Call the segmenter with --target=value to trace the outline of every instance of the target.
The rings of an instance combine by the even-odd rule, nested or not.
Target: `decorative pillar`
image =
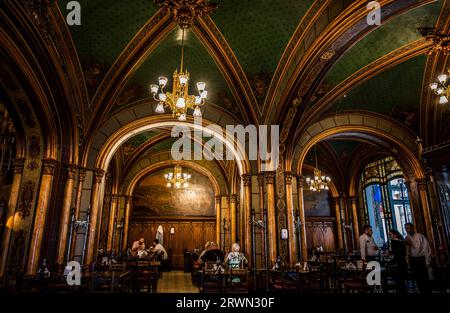
[[[67,178],[65,183],[64,196],[61,214],[59,232],[58,247],[56,259],[56,264],[60,265],[64,264],[66,252],[68,233],[70,226],[70,218],[71,212],[72,198],[76,176],[78,169],[79,168],[75,165],[72,164],[67,166]]]
[[[252,229],[251,222],[252,216],[251,218],[252,204],[252,185],[251,187],[252,179],[252,174],[242,175],[242,180],[244,188],[244,223],[243,223],[245,235],[245,240],[244,251],[246,252],[249,262],[249,266],[250,268],[253,261],[252,258],[253,253],[252,252],[254,247],[252,247]]]
[[[75,208],[74,219],[75,221],[79,220],[81,204],[81,199],[83,190],[83,186],[87,171],[87,169],[83,167],[78,167],[78,177],[76,193],[75,202]],[[71,258],[74,256],[76,245],[77,233],[75,230],[72,235],[72,238],[70,246],[70,256]]]
[[[231,195],[230,198],[230,204],[231,224],[231,244],[234,244],[236,241],[237,226],[236,223],[236,206],[237,196],[235,195]]]
[[[269,261],[272,265],[276,262],[277,256],[277,241],[278,237],[276,223],[275,193],[274,185],[276,172],[265,172],[265,180],[267,191],[267,226],[268,230],[269,250]]]
[[[13,166],[13,171],[14,175],[10,194],[6,216],[6,222],[4,232],[1,243],[0,262],[0,282],[3,280],[5,273],[7,262],[12,232],[14,229],[14,219],[19,196],[25,158],[15,158]]]
[[[112,245],[113,241],[114,231],[114,224],[118,203],[119,199],[117,194],[112,194],[111,197],[111,202],[109,218],[108,234],[107,239],[107,251],[111,251],[115,248]]]
[[[343,232],[342,225],[342,221],[340,205],[340,199],[341,198],[337,197],[332,199],[334,207],[335,207],[336,223],[338,242],[339,251],[343,251],[344,249]]]
[[[215,199],[216,218],[216,242],[220,249],[221,248],[221,196],[216,196]]]
[[[100,196],[101,188],[105,171],[101,169],[95,169],[93,173],[93,181],[91,197],[90,206],[90,223],[88,228],[87,237],[86,249],[85,260],[84,264],[91,265],[95,261],[96,257],[96,247],[97,245],[96,240],[96,236],[98,220],[99,212],[100,200]]]
[[[356,250],[358,246],[358,240],[360,235],[359,230],[358,207],[357,209],[357,198],[355,197],[351,197],[350,199],[352,212],[353,226],[354,241],[353,244],[353,250]]]
[[[428,198],[427,183],[427,179],[419,179],[421,180],[416,180],[422,212],[424,223],[425,234],[429,241],[433,252],[434,253],[436,252],[434,232],[433,233],[432,219],[431,208],[429,204]]]
[[[297,260],[296,255],[296,249],[295,226],[295,215],[293,202],[292,181],[292,172],[285,172],[285,180],[286,202],[287,216],[288,232],[288,236],[289,258],[289,263],[294,266]]]
[[[260,173],[257,177],[258,182],[259,194],[259,207],[261,220],[265,221],[265,225],[267,225],[266,214],[265,210],[264,187],[264,174]],[[266,239],[267,230],[265,226],[262,230],[262,237],[261,235],[262,240],[261,244],[262,248],[263,261],[262,264],[264,268],[266,268],[268,263],[267,242],[267,237]],[[256,264],[256,259],[255,262]]]
[[[122,250],[127,248],[128,233],[129,225],[129,221],[131,213],[132,207],[132,197],[130,196],[125,196],[125,208],[123,228],[123,235],[122,246]]]
[[[304,201],[303,188],[304,178],[301,174],[297,178],[298,203],[299,216],[301,224],[301,241],[300,245],[302,258],[301,262],[307,262],[308,258],[307,249],[306,226],[306,221],[305,212]]]
[[[45,224],[50,200],[55,168],[57,164],[57,161],[53,159],[42,159],[42,168],[38,199],[37,201],[35,217],[30,245],[27,269],[26,274],[29,275],[35,275],[38,268],[38,264],[40,256],[42,240],[45,229]]]

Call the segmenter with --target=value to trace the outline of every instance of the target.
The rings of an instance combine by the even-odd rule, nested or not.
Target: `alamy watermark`
[[[261,160],[261,171],[273,171],[277,169],[279,158],[279,125],[259,125],[258,127],[254,125],[249,125],[245,127],[242,125],[226,125],[225,131],[221,126],[214,124],[204,126],[201,117],[195,117],[193,125],[177,125],[172,128],[171,136],[179,139],[172,145],[171,152],[173,160],[230,160],[241,161],[246,159],[246,152],[249,160]]]
[[[367,18],[367,24],[371,26],[375,25],[380,26],[381,24],[381,6],[379,2],[377,1],[372,1],[367,4],[367,10],[371,11],[368,13]]]

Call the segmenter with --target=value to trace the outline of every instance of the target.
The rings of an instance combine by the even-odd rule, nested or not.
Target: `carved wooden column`
[[[285,178],[286,205],[287,213],[288,238],[289,256],[289,261],[290,265],[295,265],[297,260],[296,255],[296,247],[295,224],[295,214],[293,202],[292,179],[292,172],[286,172],[284,176]]]
[[[341,198],[337,197],[332,199],[332,202],[335,208],[336,221],[336,225],[338,241],[338,246],[340,251],[343,251],[344,249],[343,231],[342,226],[342,221],[340,205],[340,199]]]
[[[215,199],[216,217],[216,242],[220,248],[224,249],[221,246],[221,196],[216,196]]]
[[[267,191],[267,225],[268,229],[269,253],[269,260],[273,265],[276,261],[277,257],[277,241],[278,237],[276,223],[275,193],[274,185],[275,181],[275,177],[276,173],[274,172],[265,172],[265,180]]]
[[[424,227],[426,236],[430,243],[433,253],[436,252],[434,232],[433,230],[432,219],[431,208],[429,204],[429,200],[427,188],[427,179],[423,179],[419,180],[416,180],[418,190],[419,198],[422,210],[422,213],[424,221]]]
[[[112,194],[111,197],[111,202],[109,218],[108,232],[107,243],[107,251],[112,251],[114,247],[112,246],[114,233],[114,223],[119,199],[117,194]]]
[[[308,259],[307,249],[306,228],[306,222],[305,211],[304,202],[303,187],[304,179],[302,175],[298,175],[297,180],[298,203],[299,216],[301,224],[301,241],[300,246],[301,248],[302,262],[306,262]]]
[[[235,195],[231,195],[230,198],[230,204],[231,224],[231,245],[235,243],[236,243],[236,238],[237,230],[236,219],[237,217],[236,212],[236,208],[237,196]]]
[[[0,258],[0,283],[3,279],[5,274],[9,250],[9,246],[11,239],[12,232],[14,229],[14,219],[19,196],[24,164],[26,159],[21,158],[17,158],[14,160],[13,171],[14,175],[10,194],[6,216],[6,225],[2,239],[1,245]]]
[[[125,207],[123,231],[122,250],[127,248],[128,233],[129,225],[129,221],[132,208],[132,197],[130,196],[125,196]]]
[[[359,229],[359,220],[358,216],[357,199],[356,197],[351,197],[350,199],[352,212],[353,226],[354,238],[353,247],[354,249],[352,250],[356,250],[358,246],[358,242],[360,234]]]
[[[101,169],[95,169],[93,173],[93,181],[90,205],[90,219],[89,228],[87,234],[87,238],[85,260],[84,264],[88,265],[92,264],[95,260],[96,256],[96,247],[97,245],[96,240],[97,236],[96,236],[98,220],[99,213],[100,199],[100,193],[105,171]]]
[[[247,174],[242,176],[242,180],[244,187],[244,204],[243,208],[244,212],[244,221],[243,223],[245,235],[245,241],[244,250],[247,256],[249,263],[250,268],[253,261],[252,258],[252,252],[254,247],[252,247],[252,230],[251,221],[252,199],[252,174]]]
[[[78,170],[78,178],[76,191],[75,204],[75,209],[74,218],[75,220],[79,220],[80,213],[81,207],[81,199],[83,190],[83,186],[87,171],[87,169],[83,167],[79,167]],[[70,247],[70,257],[72,258],[74,254],[76,246],[77,233],[73,231]]]
[[[56,263],[60,265],[64,264],[65,259],[68,235],[68,232],[70,228],[70,219],[73,193],[76,176],[78,169],[77,165],[67,165],[67,177],[65,185],[64,196],[62,208],[61,212],[59,232],[58,243],[58,247],[56,259]]]
[[[26,274],[29,275],[35,275],[38,268],[38,264],[40,255],[43,236],[45,229],[45,225],[51,194],[53,180],[56,164],[57,166],[57,161],[53,159],[42,159],[42,165],[41,178],[38,197],[37,201],[35,217],[30,244],[27,269]]]

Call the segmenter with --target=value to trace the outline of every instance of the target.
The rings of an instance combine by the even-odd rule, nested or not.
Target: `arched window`
[[[412,219],[409,196],[405,183],[403,173],[397,163],[391,156],[371,163],[366,166],[361,174],[360,185],[361,197],[364,204],[361,214],[364,224],[372,225],[374,239],[378,245],[382,246],[388,242],[388,232],[393,229],[397,230],[404,235],[406,235],[404,224],[412,221]]]

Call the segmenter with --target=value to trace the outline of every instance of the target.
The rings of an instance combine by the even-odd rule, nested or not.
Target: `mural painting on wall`
[[[328,193],[324,192],[313,192],[309,190],[305,190],[304,193],[305,216],[311,216],[326,217],[331,216],[331,211],[330,206],[329,197]]]
[[[145,178],[140,184],[136,190],[133,200],[133,216],[184,216],[188,217],[203,216],[215,216],[214,204],[215,198],[214,191],[208,178],[190,170],[192,177],[187,188],[176,189],[167,187],[164,174],[170,172],[170,168],[165,170],[161,170]]]

